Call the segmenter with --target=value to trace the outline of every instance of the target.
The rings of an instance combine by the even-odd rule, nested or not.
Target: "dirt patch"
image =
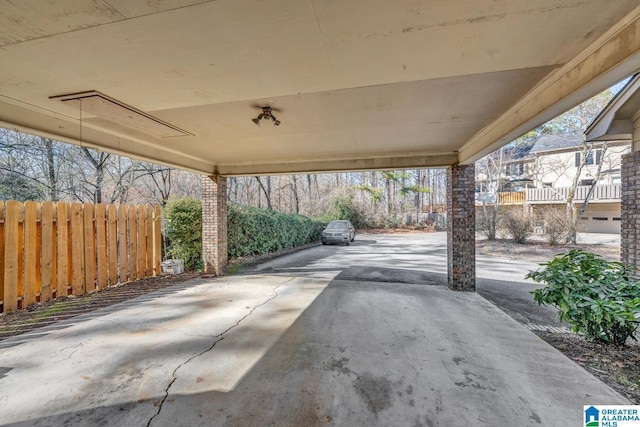
[[[535,262],[546,262],[551,260],[558,254],[565,253],[572,249],[580,249],[597,254],[608,260],[615,261],[620,261],[620,248],[614,245],[592,244],[568,245],[562,245],[552,246],[545,242],[533,241],[527,242],[523,244],[517,244],[510,240],[499,239],[494,241],[482,240],[476,241],[476,249],[478,254]]]
[[[536,332],[536,334],[605,383],[635,404],[640,404],[640,346],[634,344],[623,347],[617,347],[588,341],[582,336],[574,334],[558,334],[546,332]]]
[[[72,296],[61,298],[43,303],[33,304],[26,309],[6,314],[0,314],[0,341],[4,339],[64,320],[124,301],[198,277],[200,273],[192,272],[187,272],[177,275],[164,275],[146,278],[80,296]]]

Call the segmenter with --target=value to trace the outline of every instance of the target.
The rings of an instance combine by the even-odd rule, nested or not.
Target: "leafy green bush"
[[[167,254],[172,258],[176,258],[183,259],[187,269],[198,269],[202,268],[202,208],[200,200],[191,198],[169,200],[164,208],[165,230],[165,234],[168,240]]]
[[[299,215],[283,214],[272,211],[246,206],[228,205],[228,250],[229,258],[236,258],[244,256],[264,254],[283,249],[291,248],[319,240],[325,223]]]
[[[559,309],[559,319],[570,323],[573,327],[574,332],[583,332],[590,339],[617,345],[624,345],[628,337],[635,339],[634,334],[640,321],[640,282],[630,280],[622,263],[606,261],[597,255],[580,250],[574,249],[565,254],[558,255],[551,262],[540,264],[546,267],[526,275],[538,283],[545,282],[546,286],[531,292],[538,304],[552,305]]]

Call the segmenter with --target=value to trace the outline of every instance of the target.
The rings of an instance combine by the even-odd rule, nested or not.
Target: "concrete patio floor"
[[[456,293],[434,282],[419,284],[359,281],[337,270],[319,269],[303,276],[286,274],[252,274],[208,280],[198,279],[0,343],[0,425],[35,425],[182,426],[205,425],[251,426],[368,425],[452,426],[465,425],[573,425],[581,422],[583,404],[625,404],[629,402],[474,292]]]

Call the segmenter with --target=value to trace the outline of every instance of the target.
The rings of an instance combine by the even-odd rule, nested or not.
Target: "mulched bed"
[[[200,276],[195,272],[187,272],[177,275],[164,275],[146,278],[80,296],[71,296],[32,305],[26,309],[6,314],[0,314],[0,341],[13,336],[17,335],[70,318],[131,299]]]
[[[640,346],[635,343],[622,347],[617,347],[589,341],[582,336],[573,334],[558,334],[546,332],[536,332],[536,334],[605,383],[635,404],[640,404]]]

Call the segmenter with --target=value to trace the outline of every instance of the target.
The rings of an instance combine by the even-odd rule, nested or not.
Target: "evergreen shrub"
[[[286,214],[248,206],[241,206],[230,204],[228,208],[228,253],[230,259],[254,255],[258,255],[299,246],[320,240],[321,233],[326,223],[316,221],[302,215]]]

